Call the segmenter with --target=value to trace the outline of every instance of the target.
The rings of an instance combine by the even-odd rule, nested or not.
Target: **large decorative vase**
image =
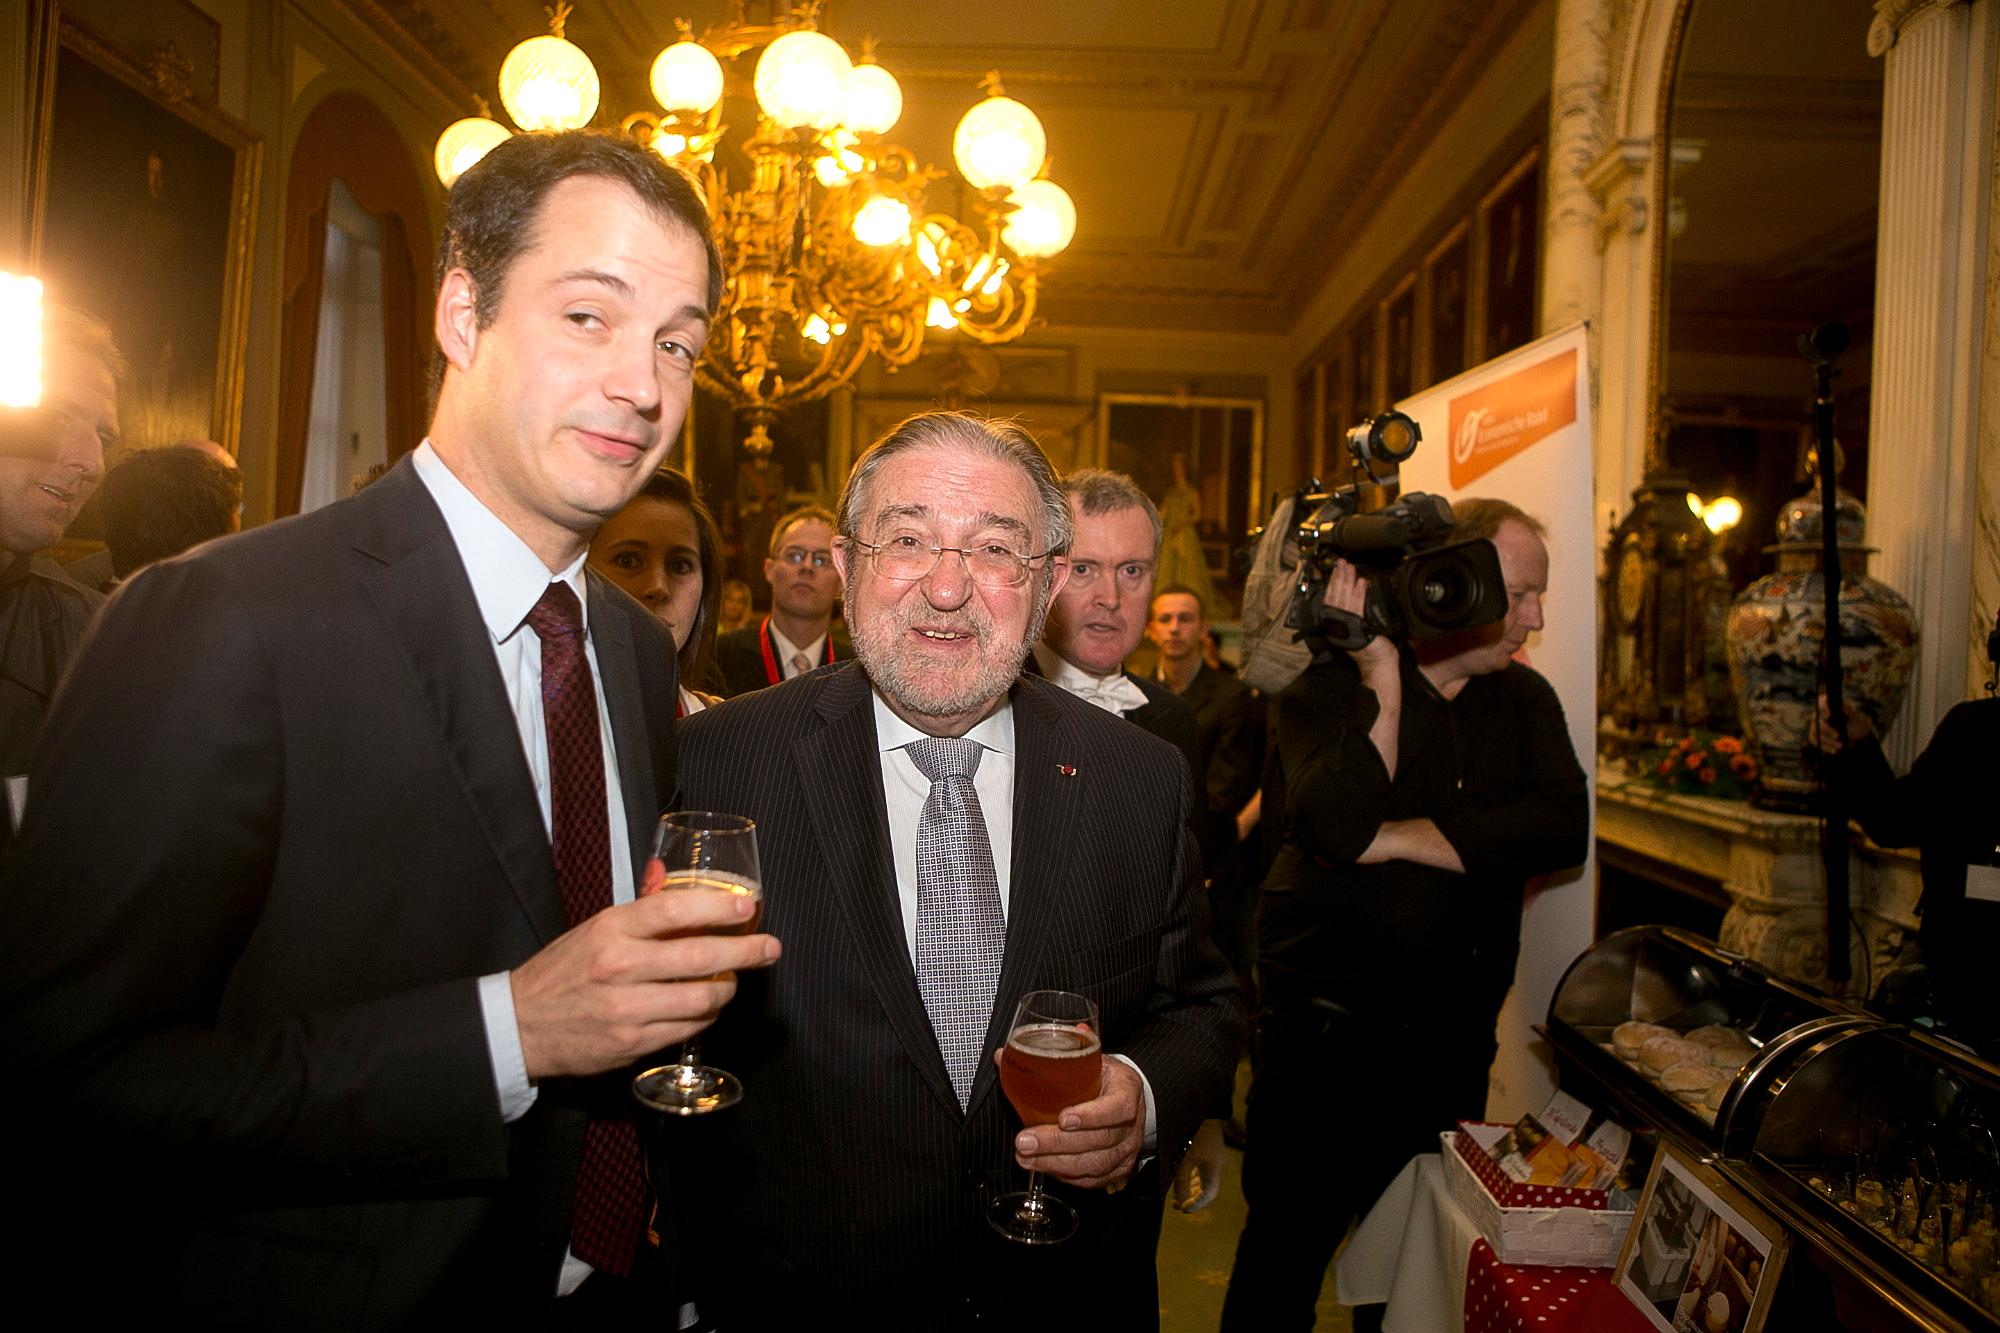
[[[1731,605],[1727,628],[1729,667],[1745,731],[1761,768],[1753,802],[1766,808],[1810,812],[1816,805],[1819,754],[1813,743],[1825,626],[1823,507],[1817,485],[1788,504],[1777,523],[1777,571],[1751,584]],[[1840,620],[1845,699],[1866,715],[1878,736],[1892,723],[1915,664],[1920,633],[1911,607],[1896,591],[1866,574],[1865,512],[1859,501],[1843,490],[1836,493],[1836,529],[1841,555]]]

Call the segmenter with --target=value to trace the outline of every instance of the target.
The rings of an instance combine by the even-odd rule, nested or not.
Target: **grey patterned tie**
[[[916,844],[917,863],[916,968],[920,992],[961,1109],[966,1105],[982,1057],[1004,949],[1005,933],[994,858],[973,781],[984,747],[969,738],[927,737],[904,747],[921,773],[933,784],[920,814]]]

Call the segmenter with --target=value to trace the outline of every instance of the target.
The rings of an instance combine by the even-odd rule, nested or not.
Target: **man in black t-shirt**
[[[1250,1096],[1244,1187],[1250,1207],[1224,1309],[1224,1330],[1310,1329],[1324,1272],[1345,1229],[1414,1153],[1437,1150],[1437,1132],[1483,1111],[1497,1015],[1514,974],[1523,891],[1533,877],[1582,862],[1588,834],[1587,790],[1554,689],[1513,657],[1540,626],[1549,565],[1540,524],[1505,501],[1473,500],[1458,505],[1455,537],[1492,539],[1508,589],[1509,609],[1502,623],[1413,649],[1377,638],[1353,653],[1326,653],[1274,701],[1278,787],[1264,793],[1265,820],[1276,820],[1280,849],[1259,895],[1259,1061]],[[1329,578],[1327,604],[1359,612],[1367,588],[1345,562]]]

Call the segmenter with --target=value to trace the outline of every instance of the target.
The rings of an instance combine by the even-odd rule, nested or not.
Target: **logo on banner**
[[[1512,373],[1450,400],[1448,414],[1450,436],[1449,477],[1454,492],[1555,432],[1574,423],[1579,356],[1572,347],[1545,360]]]

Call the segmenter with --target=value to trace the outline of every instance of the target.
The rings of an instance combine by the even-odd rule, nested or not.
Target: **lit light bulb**
[[[38,407],[42,399],[43,340],[42,333],[43,282],[33,277],[0,272],[0,406],[21,409]]]
[[[434,152],[434,168],[442,184],[449,189],[461,175],[498,144],[512,135],[505,127],[487,117],[468,117],[452,123],[439,135]]]
[[[1690,491],[1686,493],[1686,502],[1691,512],[1698,518],[1704,517],[1705,505],[1697,493]]]
[[[587,125],[598,110],[600,89],[598,74],[585,52],[560,36],[546,35],[525,40],[510,51],[500,71],[500,91],[504,106],[517,125],[524,131],[577,129]]]
[[[690,142],[687,136],[659,128],[653,135],[650,146],[663,157],[670,160],[685,153]]]
[[[846,52],[832,39],[808,29],[784,34],[767,47],[758,62],[754,77],[755,96],[766,117],[786,128],[830,129],[839,124],[852,64]]]
[[[814,313],[805,320],[800,330],[802,338],[826,346],[830,341],[832,334],[831,327],[821,315]]]
[[[940,224],[934,222],[925,226],[916,236],[916,249],[918,260],[933,277],[941,276],[942,264],[940,247],[945,238],[944,230]]]
[[[1003,259],[998,261],[992,274],[980,288],[980,294],[987,297],[992,297],[1000,291],[1009,268],[1008,262]]]
[[[863,244],[876,247],[900,244],[908,240],[912,218],[909,206],[901,199],[888,195],[874,195],[856,212],[851,227],[853,233]]]
[[[1045,131],[1034,112],[1018,101],[1002,96],[992,96],[970,108],[958,124],[953,141],[953,155],[963,177],[977,189],[1011,188],[1033,179],[1045,164],[1047,148]]]
[[[1065,190],[1049,180],[1033,180],[1015,188],[1008,197],[1015,206],[1002,228],[1002,240],[1021,257],[1033,259],[1049,257],[1067,248],[1075,234],[1077,219],[1075,205]]]
[[[704,46],[692,40],[683,40],[661,50],[651,69],[650,82],[655,101],[666,111],[706,115],[721,100],[724,84],[723,71],[715,56]]]
[[[847,128],[860,133],[885,134],[899,121],[903,106],[903,97],[899,84],[892,74],[881,66],[872,63],[853,67],[846,81],[841,121]]]
[[[1702,516],[1704,522],[1711,532],[1718,535],[1736,526],[1742,520],[1743,510],[1741,503],[1733,497],[1725,495],[1706,506]]]
[[[941,297],[932,296],[928,304],[926,322],[928,327],[944,330],[956,328],[956,321],[949,307]]]

